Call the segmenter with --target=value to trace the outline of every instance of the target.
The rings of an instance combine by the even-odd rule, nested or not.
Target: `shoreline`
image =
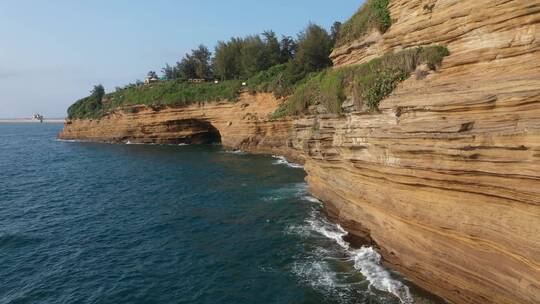
[[[8,124],[27,123],[33,123],[38,124],[42,122],[40,122],[36,120],[27,118],[23,118],[19,119],[0,119],[0,123]],[[42,123],[46,124],[61,124],[65,123],[65,119],[44,119]]]

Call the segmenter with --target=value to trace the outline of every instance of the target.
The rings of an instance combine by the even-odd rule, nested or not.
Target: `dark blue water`
[[[372,281],[390,278],[389,274],[377,265],[376,256],[367,249],[360,252],[347,249],[341,238],[344,232],[337,226],[327,222],[321,212],[321,204],[307,195],[303,170],[288,168],[271,157],[228,153],[219,146],[139,146],[65,142],[54,140],[62,125],[0,124],[0,303],[338,303],[400,303],[391,293],[377,290],[390,286]],[[373,282],[366,280],[360,270]]]

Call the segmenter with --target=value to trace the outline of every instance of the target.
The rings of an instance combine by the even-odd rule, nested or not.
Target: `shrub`
[[[378,73],[373,75],[375,77],[360,77],[354,84],[353,82],[354,89],[357,95],[363,103],[369,110],[374,111],[378,109],[379,102],[387,96],[394,90],[398,83],[404,80],[408,77],[407,73],[399,71],[383,70]]]
[[[328,69],[321,72],[311,74],[298,84],[294,90],[294,92],[288,99],[271,117],[276,118],[291,115],[299,115],[306,112],[309,107],[313,105],[322,105],[331,113],[341,113],[341,105],[345,97],[343,93],[343,82],[341,70],[334,70]]]
[[[91,96],[81,99],[76,102],[68,108],[68,119],[89,119],[98,118],[102,115],[103,111],[102,104],[100,100],[95,95],[91,95]]]
[[[280,85],[280,81],[283,73],[287,67],[285,64],[281,64],[270,68],[270,69],[258,73],[254,76],[248,79],[247,83],[249,91],[253,93],[260,92],[272,92]]]
[[[344,74],[344,70],[332,70],[334,71],[323,72],[320,79],[319,86],[318,98],[317,102],[322,105],[331,113],[335,113],[337,114],[341,113],[341,106],[346,97],[344,93],[343,78]]]
[[[251,93],[264,92],[271,92],[278,98],[284,97],[292,94],[296,85],[306,77],[306,73],[298,68],[299,67],[292,61],[287,64],[281,64],[273,67],[265,71],[260,72],[247,81],[248,88]]]
[[[241,87],[241,81],[224,81],[217,84],[211,83],[192,84],[180,81],[165,81],[147,86],[143,86],[127,89],[117,93],[113,93],[109,95],[110,103],[108,104],[109,108],[115,108],[119,106],[128,104],[137,105],[170,105],[189,104],[195,102],[227,100],[235,100]]]
[[[419,58],[420,61],[423,62],[427,63],[430,69],[435,69],[441,65],[443,58],[449,55],[450,54],[447,48],[442,46],[435,46],[431,47],[423,48]]]
[[[388,9],[389,0],[368,0],[350,19],[341,26],[336,43],[336,47],[338,47],[352,42],[362,37],[372,28],[377,28],[382,33],[386,32],[391,27],[391,22],[390,13]]]
[[[294,92],[290,97],[271,117],[276,118],[289,115],[298,115],[306,112],[313,105],[323,105],[329,113],[340,114],[342,110],[341,106],[347,97],[354,98],[357,109],[365,108],[371,111],[377,110],[380,101],[390,94],[400,82],[408,78],[418,65],[425,64],[434,69],[440,65],[444,56],[450,54],[446,48],[436,46],[405,50],[397,53],[389,53],[379,58],[374,59],[366,63],[350,67],[326,70],[311,76],[302,84],[297,86]]]

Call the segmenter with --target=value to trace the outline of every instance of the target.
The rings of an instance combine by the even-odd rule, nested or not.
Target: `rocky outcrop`
[[[331,206],[335,216],[358,234],[367,232],[379,247],[388,263],[422,286],[456,303],[539,303],[540,296],[540,1],[401,1],[393,0],[390,7],[393,24],[388,32],[375,38],[371,36],[335,51],[332,57],[338,66],[364,62],[383,53],[419,45],[440,44],[447,46],[451,53],[439,71],[423,80],[408,79],[380,104],[380,113],[373,115],[362,113],[351,114],[345,119],[319,119],[319,140],[312,142],[306,167],[311,190]]]
[[[462,123],[434,125],[433,121],[441,118],[438,110],[428,114],[422,110],[405,113],[397,123],[393,110],[374,116],[351,115],[347,121],[319,117],[317,139],[308,144],[310,159],[305,165],[311,192],[327,204],[331,215],[355,235],[372,240],[380,249],[387,262],[393,267],[422,286],[457,303],[536,303],[539,292],[538,259],[540,255],[539,232],[540,228],[538,158],[538,135],[528,135],[512,126],[496,135],[468,122]],[[500,130],[500,118],[495,117],[477,124],[495,124],[494,130]],[[519,117],[515,124],[525,123],[525,128],[532,127]],[[308,121],[296,126],[310,126]]]
[[[476,1],[432,0],[426,1],[392,0],[389,6],[393,22],[392,27],[384,35],[374,32],[354,43],[335,50],[332,57],[337,66],[361,63],[387,52],[423,45],[439,44],[447,46],[451,55],[446,57],[441,68],[423,79],[409,78],[381,103],[378,113],[353,112],[342,116],[321,115],[271,121],[266,118],[280,103],[268,94],[253,96],[245,93],[237,103],[221,102],[155,110],[142,107],[132,114],[121,111],[98,121],[75,121],[65,127],[61,137],[105,141],[138,140],[144,142],[188,140],[196,134],[207,134],[216,128],[224,145],[251,151],[284,154],[304,162],[310,191],[325,202],[329,213],[353,235],[378,247],[386,263],[421,286],[455,303],[539,303],[540,297],[540,1],[480,0]]]
[[[539,2],[535,0],[530,1],[524,0],[488,0],[468,1],[446,0],[391,0],[389,6],[392,22],[390,29],[383,35],[375,31],[349,45],[343,46],[335,50],[331,56],[335,66],[342,66],[360,63],[379,56],[383,53],[413,47],[436,44],[446,45],[452,52],[454,59],[460,59],[456,64],[468,64],[476,62],[485,62],[527,54],[538,47]]]
[[[185,106],[171,107],[158,107],[140,106],[121,108],[101,119],[93,120],[77,120],[69,121],[65,126],[59,137],[68,140],[72,139],[119,143],[123,142],[168,144],[221,142],[224,146],[234,149],[241,149],[246,151],[276,153],[286,155],[298,161],[304,160],[302,154],[288,148],[292,120],[286,119],[275,121],[268,120],[268,116],[276,110],[281,102],[268,93],[252,95],[248,93],[242,93],[236,102],[224,101],[218,102],[198,103]]]

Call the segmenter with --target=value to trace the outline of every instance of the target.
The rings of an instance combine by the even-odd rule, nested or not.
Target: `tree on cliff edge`
[[[315,24],[311,24],[299,35],[298,42],[298,49],[294,62],[306,73],[315,72],[323,69],[331,65],[331,62],[329,58],[332,48],[332,39],[326,30],[320,26]]]
[[[99,84],[98,85],[94,85],[94,86],[90,93],[91,93],[91,96],[95,98],[96,102],[99,104],[101,104],[104,96],[105,94],[105,90],[103,86],[104,85]]]
[[[285,64],[283,63],[287,63],[294,58],[297,51],[298,46],[296,42],[292,37],[288,36],[282,36],[282,38],[280,42],[280,63]]]
[[[335,22],[334,22],[331,28],[331,34],[330,32],[332,43],[332,45],[335,47],[339,34],[342,24],[341,22],[337,21]]]
[[[299,34],[294,58],[287,63],[287,69],[284,74],[285,80],[286,83],[293,84],[299,81],[305,77],[310,73],[319,71],[331,66],[332,63],[329,58],[333,46],[331,37],[325,29],[318,25],[314,24],[309,24],[305,30]]]
[[[179,63],[178,61],[175,68],[167,67],[163,69],[168,79],[169,77],[179,78],[183,80],[193,79],[191,78],[207,79],[212,78],[211,53],[206,46],[201,45],[196,49],[191,50],[191,54],[186,54]]]

